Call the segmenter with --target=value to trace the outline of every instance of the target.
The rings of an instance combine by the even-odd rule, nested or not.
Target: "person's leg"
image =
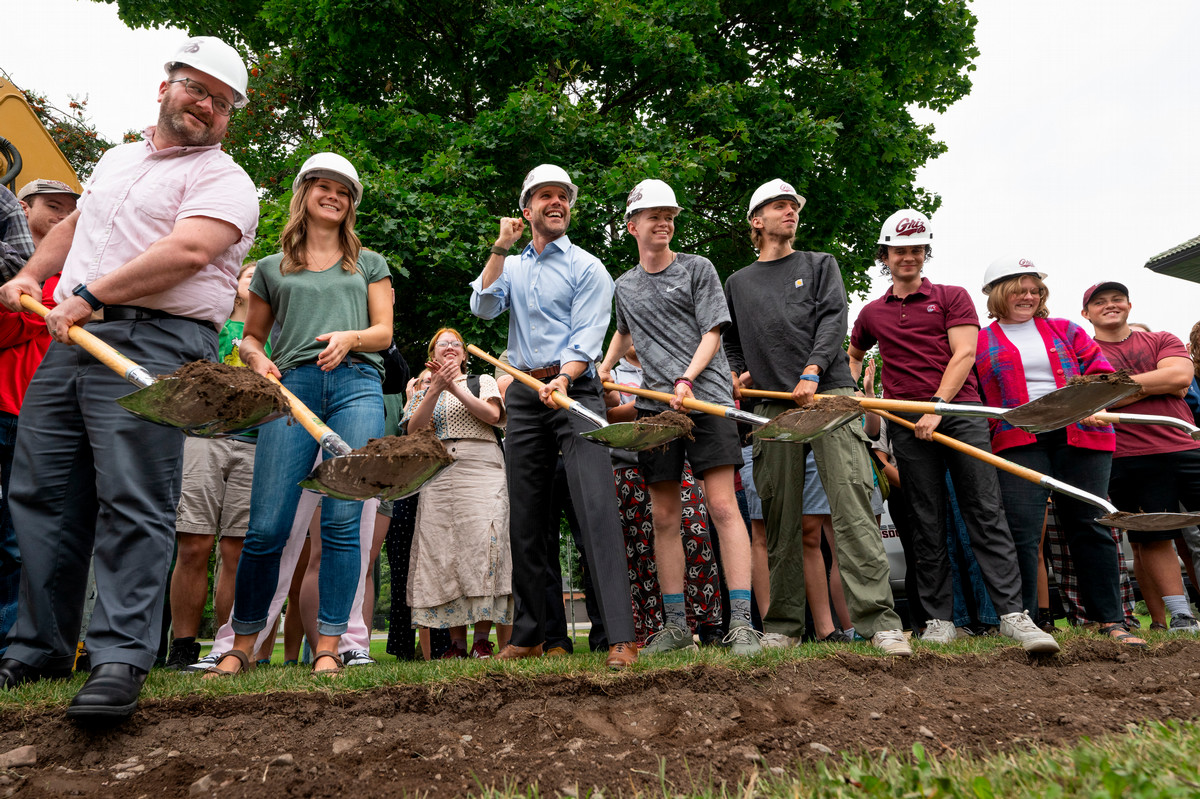
[[[18,420],[16,415],[0,411],[0,658],[7,647],[7,635],[16,619],[20,586],[20,555],[15,531],[8,508],[8,503]]]
[[[653,543],[658,579],[663,593],[682,596],[684,591],[685,569],[683,548],[679,533],[681,506],[679,482],[659,481],[647,485],[653,514]]]
[[[720,570],[715,550],[703,485],[697,481],[689,463],[685,463],[680,485],[682,512],[681,534],[684,544],[686,572],[685,577],[685,592],[688,602],[689,620],[700,634],[702,643],[712,637],[723,638],[722,621],[723,609]]]
[[[808,609],[813,618],[814,628],[813,634],[817,641],[823,640],[835,631],[830,608],[826,567],[821,548],[823,522],[828,516],[815,514],[804,514],[803,519],[803,561]]]
[[[1038,543],[1042,536],[1049,489],[1007,472],[999,471],[998,476],[1004,511],[1016,550],[1022,588],[1021,606],[1032,615],[1037,613],[1040,606],[1038,595],[1040,563]],[[1033,443],[1004,450],[1001,455],[1014,463],[1044,474],[1052,474],[1052,447],[1042,439]]]
[[[380,556],[390,523],[390,517],[377,512],[374,521],[373,533],[367,566],[364,571],[366,576],[362,606],[362,615],[364,625],[369,632],[373,627],[374,614],[376,602],[376,587],[374,581],[374,565]]]
[[[208,567],[216,536],[211,534],[178,533],[177,538],[176,562],[171,579],[170,594],[173,634],[174,639],[193,639],[197,636],[208,594]]]
[[[305,634],[303,616],[300,609],[300,594],[309,561],[310,543],[306,536],[299,557],[294,567],[288,587],[287,600],[287,610],[284,622],[284,662],[298,662]]]
[[[217,624],[222,625],[227,621],[231,613],[233,605],[237,566],[240,559],[244,543],[244,537],[230,536],[221,536],[219,543],[221,566],[218,577],[214,599],[214,612]]]
[[[400,660],[414,660],[416,653],[414,649],[411,610],[407,602],[406,589],[408,577],[410,552],[414,533],[417,497],[409,497],[394,501],[393,513],[385,544],[385,549],[391,573],[391,598],[388,631],[387,652]]]
[[[300,587],[299,604],[305,635],[313,652],[318,637],[317,628],[317,618],[319,598],[318,582],[321,559],[321,523],[320,506],[314,509],[308,527],[309,557]],[[323,504],[323,497],[317,499]]]
[[[762,503],[753,480],[753,445],[747,445],[742,448],[743,467],[740,471],[744,491],[746,496],[751,542],[751,569],[752,589],[760,619],[767,615],[770,599],[770,580],[766,541],[766,527],[763,517]]]
[[[830,571],[828,576],[829,592],[829,601],[833,612],[837,615],[841,627],[848,630],[855,626],[853,617],[849,611],[841,577],[834,530],[830,516],[826,515],[822,517],[821,530],[824,541],[830,552]]]
[[[649,511],[649,496],[637,466],[626,465],[614,469],[614,481],[617,489],[619,518],[621,522],[630,579],[631,597],[633,605],[636,641],[642,645],[650,635],[661,629],[663,624],[653,547],[653,527]]]

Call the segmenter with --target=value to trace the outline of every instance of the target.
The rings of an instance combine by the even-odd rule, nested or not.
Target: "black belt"
[[[217,332],[217,327],[210,321],[172,314],[161,310],[135,306],[119,305],[106,305],[99,311],[99,315],[103,321],[143,321],[157,319],[178,319],[201,325]]]

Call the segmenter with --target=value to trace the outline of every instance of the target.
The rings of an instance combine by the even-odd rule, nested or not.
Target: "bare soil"
[[[262,415],[263,409],[268,408],[281,412],[287,411],[289,406],[278,386],[249,368],[205,361],[196,361],[185,364],[173,373],[162,377],[169,381],[160,391],[159,399],[171,407],[171,417],[183,423],[202,424],[215,419],[242,419]]]
[[[491,785],[536,786],[551,797],[602,785],[607,795],[644,791],[659,794],[660,758],[671,792],[728,781],[732,787],[749,772],[823,758],[840,751],[905,753],[917,741],[936,754],[1020,750],[1035,742],[1057,745],[1124,730],[1126,724],[1152,719],[1194,719],[1200,690],[1200,641],[1172,641],[1141,654],[1104,640],[1074,639],[1061,656],[1034,662],[1015,646],[988,656],[944,656],[924,651],[909,661],[854,655],[792,661],[747,673],[706,665],[616,675],[514,678],[500,663],[477,679],[432,686],[401,686],[364,692],[256,695],[145,702],[133,719],[114,732],[87,732],[64,720],[61,711],[9,714],[0,720],[0,753],[28,744],[36,746],[37,764],[2,774],[0,794],[48,798],[87,795],[114,797],[231,797],[458,796]]]

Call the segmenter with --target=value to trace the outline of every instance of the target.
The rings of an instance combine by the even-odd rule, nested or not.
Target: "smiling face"
[[[888,269],[893,279],[900,281],[908,281],[919,280],[926,257],[926,251],[924,243],[918,245],[886,246],[886,253],[881,253],[881,260]]]
[[[305,207],[310,223],[338,226],[342,223],[352,205],[352,192],[348,186],[331,178],[320,177],[304,182],[307,192]]]
[[[226,133],[229,117],[216,113],[212,106],[212,96],[198,102],[190,95],[182,82],[171,83],[164,81],[160,86],[158,99],[160,103],[157,135],[164,137],[164,143],[168,146],[206,146],[219,143]],[[190,67],[179,67],[168,76],[169,81],[187,78],[202,86],[212,95],[223,98],[232,105],[235,93],[227,85],[211,76]]]
[[[60,222],[76,209],[76,198],[70,194],[60,193],[32,195],[21,201],[35,246],[39,243],[52,227]]]
[[[627,222],[627,230],[638,242],[640,248],[647,249],[662,249],[668,247],[672,240],[675,228],[674,220],[679,212],[674,208],[650,208],[638,212]]]
[[[1044,306],[1045,289],[1040,280],[1033,276],[1025,275],[1013,281],[1007,281],[998,289],[1003,292],[1001,313],[996,315],[1003,324],[1019,324],[1033,319]]]
[[[530,223],[535,234],[542,238],[551,241],[560,237],[566,233],[570,222],[570,201],[567,189],[555,184],[547,184],[534,189],[527,206],[523,211],[523,215]]]
[[[455,330],[445,329],[438,333],[431,345],[431,360],[440,365],[451,362],[456,363],[460,372],[466,359],[466,354],[463,341]]]
[[[1124,328],[1132,307],[1128,297],[1121,290],[1108,289],[1095,292],[1090,298],[1082,314],[1099,330]]]

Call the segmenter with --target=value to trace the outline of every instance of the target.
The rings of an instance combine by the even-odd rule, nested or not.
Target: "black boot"
[[[146,671],[129,664],[119,663],[105,663],[94,666],[88,679],[71,703],[67,711],[68,718],[86,722],[118,723],[127,719],[136,708],[139,695],[147,675]]]

